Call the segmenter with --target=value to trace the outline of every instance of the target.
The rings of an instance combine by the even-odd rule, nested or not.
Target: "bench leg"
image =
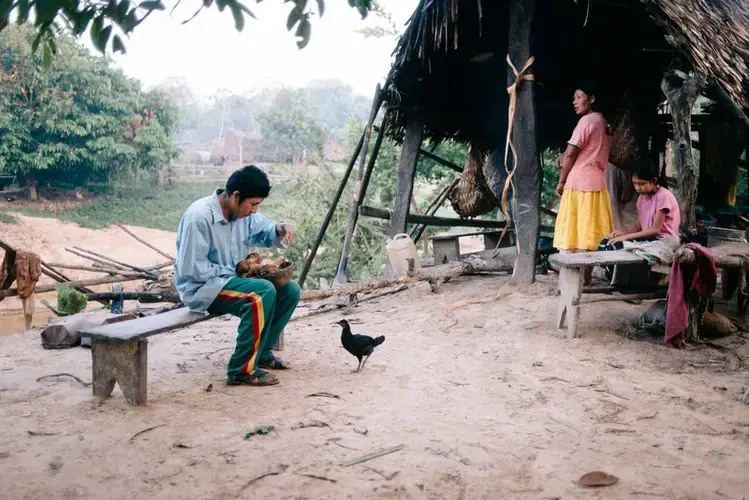
[[[91,346],[92,350],[93,394],[98,397],[105,398],[111,395],[116,383],[118,383],[127,401],[132,405],[145,405],[147,401],[147,340],[134,340],[123,343],[107,342],[94,339]]]
[[[561,329],[565,327],[565,323],[567,323],[568,333],[568,337],[577,338],[577,327],[579,319],[580,308],[579,303],[582,293],[583,283],[583,274],[581,269],[562,267],[560,271],[559,279],[560,295],[558,306],[557,319],[557,328]]]
[[[282,331],[276,344],[273,349],[273,350],[278,351],[283,351],[284,349],[284,339],[285,331],[286,330]]]

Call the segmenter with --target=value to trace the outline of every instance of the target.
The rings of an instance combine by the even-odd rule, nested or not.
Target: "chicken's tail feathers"
[[[374,346],[377,346],[381,344],[385,341],[385,336],[379,336],[374,339]]]

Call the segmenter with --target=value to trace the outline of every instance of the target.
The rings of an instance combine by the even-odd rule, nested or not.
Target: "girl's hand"
[[[626,239],[621,236],[619,236],[609,240],[608,243],[610,245],[621,242],[622,242]]]
[[[608,235],[608,237],[610,240],[618,237],[624,234],[624,232],[622,231],[616,231],[616,230],[614,231]]]
[[[559,196],[561,196],[563,195],[564,187],[564,182],[560,181],[557,186],[556,191]]]

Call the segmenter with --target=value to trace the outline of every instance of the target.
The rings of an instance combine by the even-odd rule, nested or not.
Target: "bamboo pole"
[[[139,242],[158,253],[166,258],[170,260],[174,263],[175,262],[175,258],[147,242],[136,235],[128,229],[122,224],[116,221],[114,224],[115,225],[124,231]],[[241,145],[241,139],[240,142]]]
[[[340,183],[337,191],[331,204],[315,241],[306,260],[298,282],[299,286],[302,288],[314,259],[321,243],[325,235],[337,208],[339,202],[359,154],[363,146],[365,132],[363,132],[358,144],[352,156],[346,171]]]

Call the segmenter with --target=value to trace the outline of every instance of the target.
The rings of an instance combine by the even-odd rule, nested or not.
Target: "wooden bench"
[[[443,264],[449,262],[460,261],[460,255],[459,238],[473,236],[483,236],[484,250],[494,250],[499,242],[501,231],[477,231],[477,232],[437,235],[430,237],[433,245],[434,259],[435,265]],[[512,229],[508,229],[500,247],[508,247],[514,245],[514,233]]]
[[[551,255],[549,259],[553,267],[559,269],[559,285],[560,295],[556,319],[557,329],[567,328],[569,337],[576,338],[581,305],[585,303],[599,302],[605,300],[625,300],[637,298],[643,298],[643,294],[631,295],[614,295],[607,298],[593,298],[586,300],[582,299],[583,289],[583,268],[591,266],[630,265],[648,265],[647,260],[630,252],[623,251],[599,251]],[[646,298],[664,298],[666,290],[656,290],[646,294]]]
[[[96,327],[80,332],[81,337],[90,339],[92,356],[92,381],[94,397],[106,398],[111,394],[117,382],[130,405],[144,405],[147,401],[147,359],[148,337],[154,335],[171,331],[204,321],[215,316],[189,312],[188,308],[184,307],[156,315]]]
[[[100,326],[78,332],[80,336],[90,341],[92,356],[92,377],[93,395],[103,398],[110,396],[117,382],[129,404],[136,405],[145,405],[147,401],[147,352],[148,344],[147,337],[183,328],[218,316],[190,312],[187,306],[164,313]],[[274,350],[283,350],[284,332],[282,333]]]

